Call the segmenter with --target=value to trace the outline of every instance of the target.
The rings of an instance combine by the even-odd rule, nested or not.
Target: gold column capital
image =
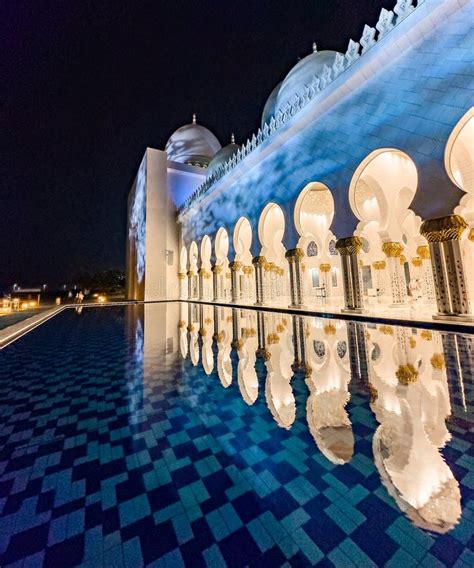
[[[187,273],[187,277],[190,278],[191,278],[195,275],[194,271],[190,270]]]
[[[382,250],[388,258],[400,258],[404,249],[403,245],[399,242],[386,242],[382,244]]]
[[[342,238],[337,240],[336,245],[336,250],[342,255],[347,255],[358,254],[362,250],[362,246],[363,242],[361,238],[357,236],[352,236],[350,237]]]
[[[418,378],[418,372],[412,364],[410,363],[404,365],[400,365],[396,372],[396,376],[401,384],[406,385],[416,382]]]
[[[263,266],[267,262],[264,256],[257,256],[252,259],[252,264],[258,266]]]
[[[229,263],[229,267],[231,271],[235,271],[235,272],[239,271],[242,267],[242,264],[238,261],[233,261]]]
[[[455,240],[459,240],[463,232],[468,226],[464,218],[458,215],[450,215],[443,217],[427,220],[423,222],[420,229],[420,233],[430,242],[441,242]]]
[[[285,256],[286,259],[290,262],[295,259],[301,260],[304,256],[304,251],[300,248],[293,248],[295,249],[290,249],[286,251]]]
[[[384,261],[376,261],[372,263],[372,268],[373,266],[374,270],[381,270],[385,269],[386,265],[386,262]]]
[[[421,245],[419,246],[418,246],[416,251],[419,256],[422,260],[429,260],[430,258],[430,253],[428,245]]]
[[[440,353],[436,353],[431,357],[430,362],[431,364],[434,369],[441,370],[445,368],[445,360],[443,354]]]
[[[216,274],[220,274],[222,271],[222,266],[220,265],[214,265],[211,269],[212,272]]]
[[[253,271],[253,267],[251,266],[244,266],[243,269],[244,274],[247,275],[251,275]]]
[[[322,263],[319,268],[321,272],[326,273],[330,272],[331,268],[331,265],[328,263]]]
[[[184,272],[179,272],[178,275],[178,279],[180,280],[184,280],[186,277],[186,273]]]
[[[418,256],[412,258],[411,262],[414,267],[421,267],[422,265],[422,258]]]
[[[468,239],[472,242],[474,242],[474,228],[471,228],[468,235]]]

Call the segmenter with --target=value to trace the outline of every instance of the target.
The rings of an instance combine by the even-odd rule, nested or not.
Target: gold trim
[[[418,256],[412,258],[411,262],[414,267],[421,267],[422,265],[422,258]]]
[[[420,233],[430,242],[441,242],[455,240],[459,240],[463,232],[468,226],[465,220],[460,215],[450,215],[443,217],[427,220],[423,222],[420,229]]]
[[[336,334],[336,328],[333,324],[329,323],[325,325],[323,329],[324,329],[324,333],[327,335],[332,335]]]
[[[362,249],[362,244],[363,242],[361,238],[356,236],[346,237],[347,238],[338,239],[336,243],[336,250],[342,255],[347,255],[358,254]]]
[[[319,266],[321,272],[326,273],[330,272],[331,268],[331,265],[328,263],[324,263],[320,264],[320,268]]]
[[[399,242],[386,242],[382,244],[382,250],[386,255],[389,258],[400,258],[402,253],[404,249],[403,245]]]
[[[266,263],[267,262],[264,256],[257,256],[252,259],[252,264],[255,265],[263,267]]]
[[[441,370],[445,368],[445,359],[443,354],[439,353],[436,353],[431,357],[430,362],[431,364],[434,369]]]
[[[427,245],[422,245],[418,246],[416,251],[419,256],[422,260],[428,260],[430,259],[430,255],[429,246]]]
[[[385,269],[386,267],[386,262],[382,260],[383,261],[376,261],[372,263],[372,266],[376,271]]]
[[[427,341],[431,341],[432,339],[432,333],[430,330],[426,330],[426,329],[421,331],[420,336],[423,339]]]
[[[396,376],[401,384],[405,385],[405,386],[415,382],[418,378],[419,373],[411,363],[404,365],[400,365],[396,373]]]
[[[179,272],[178,275],[178,279],[180,280],[184,280],[186,277],[186,273],[183,272]]]
[[[300,248],[296,248],[292,249],[289,249],[285,254],[285,258],[290,262],[295,259],[301,260],[304,256],[304,251]]]

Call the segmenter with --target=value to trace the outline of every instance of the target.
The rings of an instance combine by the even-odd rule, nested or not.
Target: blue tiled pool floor
[[[461,489],[462,519],[446,535],[420,529],[407,517],[389,494],[374,463],[372,440],[379,423],[371,405],[370,390],[361,378],[351,377],[346,408],[355,441],[350,462],[337,466],[319,450],[307,425],[308,388],[304,373],[296,369],[290,382],[297,416],[288,429],[280,427],[269,408],[265,392],[268,369],[264,358],[257,358],[258,396],[251,406],[243,400],[237,375],[238,352],[230,348],[231,384],[222,384],[217,342],[212,343],[214,370],[207,375],[201,363],[194,365],[189,355],[184,359],[178,350],[181,316],[177,304],[84,310],[80,316],[72,312],[62,313],[0,353],[0,566],[285,566],[456,566],[460,568],[474,566],[474,461],[472,407],[472,378],[469,368],[459,384],[450,387],[452,414],[448,422],[451,436],[442,453]],[[224,314],[223,322],[232,320],[229,309]]]

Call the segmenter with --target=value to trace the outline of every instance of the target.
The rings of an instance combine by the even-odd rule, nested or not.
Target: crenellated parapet
[[[332,66],[325,65],[320,73],[314,76],[309,84],[305,84],[301,91],[295,94],[293,98],[254,134],[228,159],[200,185],[178,210],[180,215],[191,208],[200,198],[209,193],[214,184],[233,170],[240,162],[274,135],[298,113],[310,103],[338,77],[364,55],[411,13],[425,1],[419,0],[415,8],[412,0],[398,0],[392,12],[382,8],[378,21],[374,27],[366,25],[358,42],[350,40],[345,54],[337,53]],[[312,50],[316,50],[315,44]]]

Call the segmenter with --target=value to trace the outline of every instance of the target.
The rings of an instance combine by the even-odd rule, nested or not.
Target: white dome
[[[277,98],[282,82],[279,82],[272,91],[267,100],[264,107],[262,115],[262,121],[261,123],[263,128],[265,122],[269,124],[272,118],[275,114],[275,106]]]
[[[206,168],[212,159],[221,148],[219,141],[209,129],[197,124],[194,115],[193,123],[183,126],[178,129],[172,134],[167,143],[165,149],[169,160],[201,167]]]
[[[279,110],[284,110],[287,103],[292,101],[296,94],[302,95],[306,86],[311,84],[315,75],[319,77],[322,73],[325,65],[331,68],[338,52],[326,50],[328,51],[315,51],[298,62],[290,71],[282,83],[278,93],[274,111],[275,115]]]
[[[207,179],[212,175],[230,158],[239,150],[241,146],[235,143],[234,136],[232,135],[231,143],[221,148],[216,154],[210,162],[206,174]]]

